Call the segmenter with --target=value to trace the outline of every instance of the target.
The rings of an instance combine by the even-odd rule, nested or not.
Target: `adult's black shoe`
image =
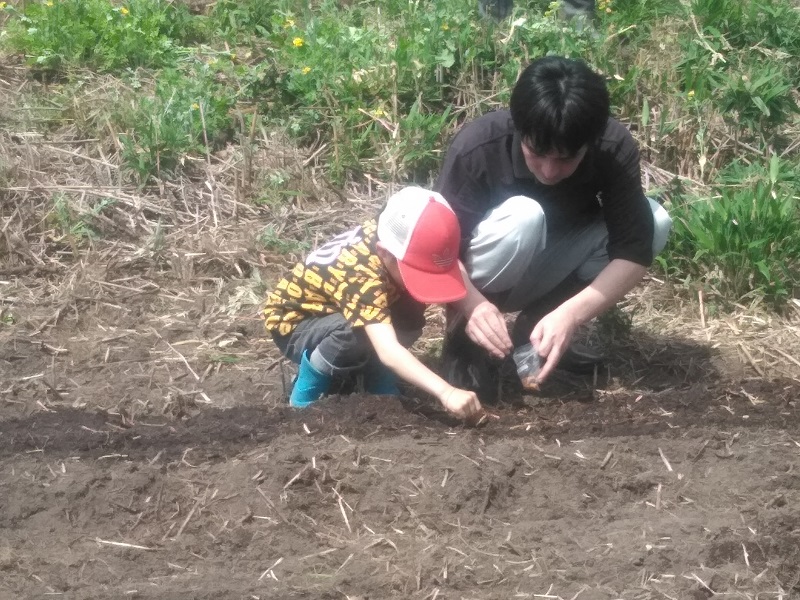
[[[538,322],[547,314],[583,289],[588,283],[579,280],[574,275],[570,275],[553,290],[521,311],[518,315],[511,333],[512,341],[516,348],[529,342],[531,333]],[[602,367],[603,355],[581,344],[572,343],[563,354],[556,368],[562,370],[578,374],[592,374],[596,368]]]
[[[500,373],[499,365],[492,360],[485,351],[468,338],[462,323],[445,333],[441,362],[441,374],[446,381],[455,387],[475,392],[482,404],[496,404]]]
[[[556,368],[557,369],[577,374],[592,374],[595,370],[602,367],[604,358],[603,355],[588,347],[578,343],[572,343],[563,354]]]

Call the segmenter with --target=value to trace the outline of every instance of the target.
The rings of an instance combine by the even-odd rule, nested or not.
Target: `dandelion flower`
[[[129,9],[128,9],[125,7],[121,7],[119,12],[124,16],[125,16],[129,14]]]
[[[4,10],[6,8],[7,4],[6,2],[0,2],[0,11]]]
[[[295,37],[292,42],[293,46],[297,48],[303,47],[304,43],[304,42],[303,38],[299,37]]]
[[[311,71],[311,67],[309,66],[304,66],[301,71],[302,75],[306,75]]]
[[[687,94],[687,97],[690,99],[694,98],[695,94],[695,91],[693,90],[689,90]]]

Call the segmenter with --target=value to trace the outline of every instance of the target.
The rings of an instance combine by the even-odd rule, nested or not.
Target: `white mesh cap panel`
[[[420,215],[432,198],[441,203],[448,205],[439,194],[419,187],[410,186],[402,189],[390,197],[385,208],[378,219],[378,238],[390,253],[400,260],[404,258],[412,234]]]

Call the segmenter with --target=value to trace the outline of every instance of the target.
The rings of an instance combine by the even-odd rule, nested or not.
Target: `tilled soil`
[[[482,426],[469,429],[411,390],[402,398],[355,394],[331,396],[304,412],[288,408],[283,399],[284,381],[291,377],[254,321],[218,330],[145,327],[161,317],[138,311],[139,325],[86,317],[65,319],[43,333],[21,323],[3,328],[0,349],[0,598],[176,598],[455,599],[512,598],[613,599],[800,598],[800,384],[795,377],[762,377],[737,358],[701,342],[672,340],[633,329],[633,339],[597,378],[576,379],[563,374],[534,397],[508,393]],[[200,363],[187,349],[217,339],[230,340],[225,352],[239,351],[240,361]]]

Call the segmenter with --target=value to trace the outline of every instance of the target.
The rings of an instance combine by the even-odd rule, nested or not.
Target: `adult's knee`
[[[672,220],[665,208],[653,199],[648,198],[653,215],[654,225],[653,248],[653,256],[657,255],[665,248],[672,226]]]
[[[533,257],[544,249],[546,242],[546,219],[541,205],[533,199],[523,196],[514,196],[490,211],[474,230],[469,249],[465,260],[465,265],[471,280],[481,291],[494,292],[501,292],[509,289],[519,280]]]

